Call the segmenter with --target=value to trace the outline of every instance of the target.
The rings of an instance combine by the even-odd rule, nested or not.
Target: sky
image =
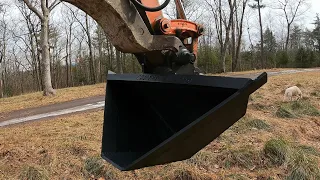
[[[277,2],[277,0],[263,0],[263,3],[266,3],[267,8],[262,9],[264,26],[265,30],[268,26],[273,31],[277,39],[283,38],[283,36],[285,33],[284,23],[285,23],[283,18],[279,18],[279,16],[283,16],[283,12],[281,10],[277,13],[270,7],[276,4],[271,2]],[[314,22],[316,14],[319,13],[320,15],[320,0],[306,0],[309,4],[308,9],[304,14],[295,21],[294,25],[296,24],[303,28],[302,29],[306,28],[310,29],[310,30],[314,28],[313,22]],[[247,11],[254,11],[252,15],[249,16],[248,23],[245,22],[244,29],[250,28],[251,37],[253,41],[259,41],[259,32],[258,19],[257,12],[251,8],[247,8],[246,12]],[[0,2],[6,2],[12,5],[15,0],[0,0]],[[58,7],[54,14],[59,20],[59,9]],[[248,34],[246,31],[244,34],[244,39],[248,39]],[[19,11],[16,10],[11,12],[11,14],[19,14]],[[253,0],[249,0],[249,4],[253,4]],[[159,0],[161,4],[165,0]],[[203,0],[197,0],[198,2]],[[222,0],[226,2],[228,0]],[[294,1],[296,0],[291,0]]]
[[[312,5],[312,9],[313,13],[320,13],[320,0],[311,0]]]
[[[306,0],[310,3],[310,7],[308,11],[306,13],[303,22],[304,25],[309,28],[313,28],[313,25],[311,24],[314,20],[314,18],[318,12],[320,15],[320,0]],[[0,0],[0,2],[5,2],[9,4],[12,3],[12,0]],[[265,2],[269,2],[271,0],[265,0]],[[165,0],[160,0],[158,1],[162,2]],[[19,13],[17,10],[15,13]]]
[[[311,3],[310,14],[313,14],[313,17],[310,18],[314,18],[314,17],[318,12],[320,15],[320,0],[311,0]]]

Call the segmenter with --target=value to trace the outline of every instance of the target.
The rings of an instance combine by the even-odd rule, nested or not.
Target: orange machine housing
[[[168,35],[173,35],[177,37],[182,40],[182,41],[188,50],[196,55],[197,55],[198,43],[198,37],[201,36],[204,30],[202,26],[194,22],[183,19],[178,19],[170,20],[163,17],[163,15],[162,11],[159,11],[155,12],[146,12],[146,14],[153,29],[153,30],[159,34]],[[151,7],[155,7],[159,6],[159,4],[158,0],[141,0],[141,3],[146,6]],[[181,8],[178,8],[178,13],[179,11],[181,15]]]

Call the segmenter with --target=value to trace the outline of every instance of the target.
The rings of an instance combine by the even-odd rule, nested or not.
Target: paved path
[[[7,113],[0,113],[0,127],[11,125],[24,122],[35,120],[46,119],[50,118],[69,114],[74,113],[102,108],[104,107],[105,100],[105,96],[93,96],[95,97],[84,98],[60,103],[33,108],[19,110]]]
[[[93,110],[102,109],[104,108],[105,101],[105,96],[96,96],[94,97],[84,98],[66,102],[55,104],[39,107],[27,109],[20,110],[7,113],[0,113],[0,128],[6,126],[22,123],[30,121],[41,120],[48,119],[60,116],[73,114],[76,113]],[[304,69],[288,70],[273,72],[272,71],[268,72],[268,76],[275,76],[287,74],[293,74],[303,72],[307,72],[320,71],[320,68],[313,69]],[[230,75],[234,77],[256,78],[260,73],[254,73],[252,74],[244,74]]]
[[[267,70],[268,77],[282,75],[288,74],[292,74],[304,72],[311,72],[320,71],[320,68],[314,68],[312,69],[294,69],[290,70],[276,71],[272,71],[268,72]],[[253,73],[251,74],[243,74],[231,75],[234,77],[239,77],[252,78],[252,79],[256,77],[262,73]]]

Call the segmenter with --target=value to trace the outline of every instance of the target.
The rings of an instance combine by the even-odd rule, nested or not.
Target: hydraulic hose
[[[169,4],[170,0],[165,0],[165,2],[159,6],[157,7],[149,7],[145,6],[140,2],[137,0],[131,0],[131,1],[136,7],[140,8],[145,11],[154,12],[159,11],[163,9]]]

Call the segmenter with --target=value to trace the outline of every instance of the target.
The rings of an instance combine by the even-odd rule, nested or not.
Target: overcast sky
[[[313,19],[318,12],[320,15],[320,0],[311,0],[311,5],[310,12],[311,16],[313,13],[313,17],[312,17]]]
[[[311,0],[312,4],[312,9],[313,13],[320,13],[320,1],[318,0]]]
[[[277,39],[283,38],[285,34],[285,24],[283,16],[283,12],[281,10],[277,12],[271,7],[276,5],[277,0],[263,0],[264,5],[265,3],[267,8],[262,9],[263,21],[264,30],[268,27],[273,31]],[[298,24],[302,29],[304,28],[313,29],[314,27],[313,23],[315,19],[316,14],[319,13],[320,15],[320,0],[306,0],[309,4],[308,9],[301,17],[297,18],[293,25]],[[249,26],[252,38],[255,42],[259,41],[259,31],[258,18],[257,11],[247,7],[247,14],[251,14],[248,19],[249,23],[245,22],[244,27],[245,30],[244,35],[244,40],[248,39],[248,34],[246,30]],[[60,8],[58,7],[55,11],[54,15],[60,19],[60,14],[59,12]],[[13,17],[18,17],[14,15],[19,13],[19,11],[11,9],[12,10],[10,15]],[[0,2],[6,2],[12,5],[15,0],[0,0]],[[249,4],[253,4],[253,0],[249,0]],[[204,0],[193,0],[199,2]],[[160,0],[158,1],[162,2],[165,0]],[[226,2],[228,0],[222,0]],[[41,0],[36,0],[39,1]],[[294,1],[296,0],[291,0]],[[173,0],[172,1],[173,4]]]

